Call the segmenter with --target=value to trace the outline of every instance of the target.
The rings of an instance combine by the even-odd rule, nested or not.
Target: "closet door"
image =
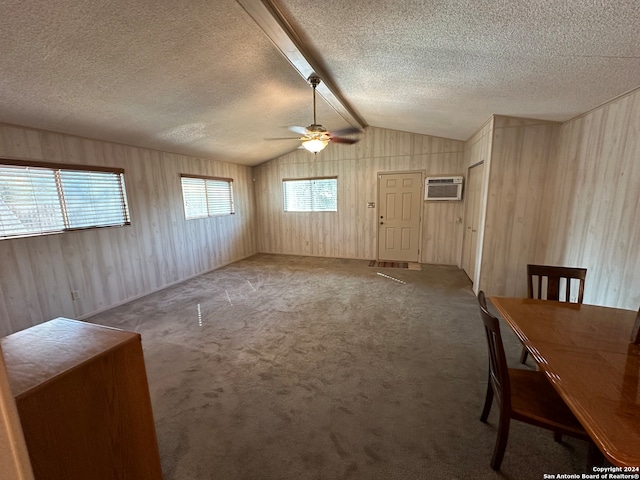
[[[480,163],[470,168],[467,179],[465,214],[465,227],[463,247],[463,269],[471,280],[474,280],[477,256],[478,238],[478,228],[480,217],[480,198],[482,186],[482,180],[484,172],[484,163]]]

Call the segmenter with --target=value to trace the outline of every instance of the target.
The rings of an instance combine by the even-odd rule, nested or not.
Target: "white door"
[[[467,181],[465,214],[465,228],[463,248],[463,268],[471,280],[474,281],[477,256],[478,236],[478,227],[481,213],[480,206],[480,200],[484,167],[484,163],[481,163],[471,168],[470,167]]]
[[[421,222],[422,198],[422,173],[395,173],[393,174],[380,174],[378,184],[379,199],[378,238],[378,259],[389,261],[417,262],[419,258],[419,247]]]

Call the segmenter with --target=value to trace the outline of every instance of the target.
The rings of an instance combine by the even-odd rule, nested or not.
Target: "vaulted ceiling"
[[[305,78],[314,70],[325,80],[318,105],[318,121],[331,130],[366,125],[465,140],[493,113],[561,121],[570,119],[640,85],[640,3],[636,0],[521,0],[411,0],[392,2],[381,0],[191,0],[179,3],[173,0],[56,0],[0,0],[0,122],[42,129],[253,166],[299,147],[298,140],[269,140],[293,136],[286,126],[307,126],[313,121],[312,92]]]

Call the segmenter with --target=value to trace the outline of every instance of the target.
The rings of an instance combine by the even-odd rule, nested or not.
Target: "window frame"
[[[338,213],[338,175],[333,176],[306,177],[302,178],[282,178],[282,193],[283,209],[284,213]],[[302,182],[307,181],[312,182],[316,180],[335,180],[335,210],[325,210],[327,209],[317,210],[313,209],[313,190],[311,193],[311,210],[287,210],[286,193],[286,182]]]
[[[81,164],[70,164],[51,162],[12,159],[0,156],[0,167],[31,167],[35,169],[44,169],[52,172],[57,190],[60,214],[64,227],[47,230],[43,230],[7,235],[0,231],[0,241],[21,238],[44,236],[76,231],[127,226],[131,225],[131,218],[126,187],[126,182],[124,176],[125,172],[123,168]],[[110,173],[118,176],[118,184],[123,223],[108,223],[75,227],[71,227],[70,213],[67,204],[71,204],[65,196],[61,171],[78,172]]]
[[[186,221],[209,218],[225,217],[228,216],[235,215],[236,211],[235,206],[235,198],[233,186],[234,182],[233,178],[180,173],[180,183],[182,195],[182,200],[184,217]],[[183,178],[195,179],[204,181],[204,191],[205,195],[204,202],[207,208],[207,215],[187,216],[187,209],[184,186],[182,182]],[[229,184],[229,200],[230,213],[211,213],[210,209],[211,205],[208,198],[207,181],[225,182]]]

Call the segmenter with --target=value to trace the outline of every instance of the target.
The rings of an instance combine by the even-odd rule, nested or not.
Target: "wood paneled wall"
[[[495,116],[490,158],[490,172],[486,179],[488,192],[479,284],[474,289],[483,289],[490,295],[526,296],[526,264],[531,263],[584,267],[588,269],[583,302],[636,310],[640,304],[640,103],[640,88],[563,124]]]
[[[474,133],[471,138],[465,142],[465,169],[467,169],[478,163],[482,162],[489,163],[491,158],[494,122],[495,120],[493,115],[485,124]]]
[[[544,247],[539,244],[539,226],[541,217],[549,214],[544,200],[548,193],[548,169],[551,159],[555,158],[560,124],[556,123],[499,116],[494,116],[490,160],[485,169],[487,196],[479,284],[479,288],[490,294],[512,296],[526,296],[526,265],[535,259],[535,252]]]
[[[259,252],[366,259],[375,259],[377,254],[377,208],[367,208],[367,202],[377,202],[377,174],[381,172],[422,171],[427,175],[464,174],[464,142],[372,127],[368,127],[359,142],[352,146],[332,144],[316,156],[301,149],[254,168]],[[423,223],[420,263],[459,264],[462,236],[463,202],[423,202]],[[282,179],[317,177],[315,176],[338,176],[338,212],[297,213],[283,211]]]
[[[558,154],[552,165],[550,177],[553,181],[546,183],[543,210],[549,217],[544,223],[540,242],[545,248],[535,252],[533,260],[553,264],[586,267],[588,271],[585,286],[584,302],[637,310],[640,303],[640,88],[562,125]]]
[[[124,168],[132,225],[124,227],[86,230],[53,235],[0,241],[0,335],[5,335],[59,316],[81,318],[256,253],[253,184],[249,167],[23,128],[0,125],[0,157],[78,164],[99,165]],[[233,178],[236,214],[231,216],[185,221],[183,212],[180,173],[198,174]],[[79,300],[71,300],[72,289],[80,292]]]

